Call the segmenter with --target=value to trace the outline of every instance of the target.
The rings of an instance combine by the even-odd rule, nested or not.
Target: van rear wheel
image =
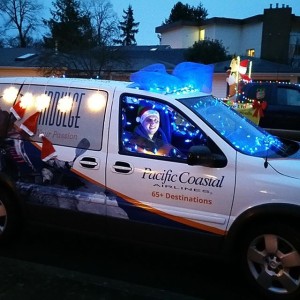
[[[8,196],[5,192],[1,192],[0,199],[0,242],[2,242],[6,241],[10,239],[17,233],[18,225],[18,220],[19,222],[18,215],[16,205],[10,200]]]
[[[242,268],[251,283],[262,293],[270,299],[283,300],[300,299],[300,236],[298,231],[287,225],[275,223],[271,225],[260,225],[245,234],[242,242],[242,246],[240,254]]]

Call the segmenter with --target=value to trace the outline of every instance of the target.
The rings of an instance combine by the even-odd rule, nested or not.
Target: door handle
[[[80,165],[85,168],[94,169],[99,169],[100,164],[99,163],[97,158],[91,157],[83,157],[79,162]]]
[[[132,167],[129,163],[120,161],[117,161],[112,167],[112,171],[114,172],[126,174],[129,174],[133,172],[133,168]]]

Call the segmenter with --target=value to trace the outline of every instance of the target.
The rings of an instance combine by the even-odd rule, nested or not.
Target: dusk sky
[[[109,0],[113,4],[113,8],[122,22],[123,10],[127,10],[129,5],[132,5],[135,22],[139,22],[139,33],[135,36],[138,45],[156,45],[160,43],[155,32],[155,28],[161,25],[170,14],[171,10],[178,1],[174,0]],[[300,17],[300,0],[273,1],[267,0],[201,0],[190,0],[188,1],[180,1],[184,4],[188,4],[191,6],[196,7],[201,3],[208,13],[208,18],[217,17],[221,17],[242,19],[263,13],[265,8],[269,8],[271,4],[275,8],[277,3],[280,8],[283,4],[290,6],[293,14]],[[45,6],[48,1],[42,1]]]

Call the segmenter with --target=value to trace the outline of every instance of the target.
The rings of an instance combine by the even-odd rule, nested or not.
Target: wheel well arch
[[[252,207],[248,209],[238,216],[231,226],[227,234],[226,238],[225,251],[231,252],[237,249],[238,243],[242,236],[254,226],[258,227],[261,225],[270,223],[274,224],[274,222],[278,221],[278,224],[286,224],[295,228],[300,228],[300,207],[299,205],[284,203],[271,203],[267,204],[263,204],[258,206]]]
[[[1,172],[0,173],[0,190],[5,193],[7,194],[7,195],[16,207],[19,213],[22,213],[23,209],[23,207],[21,199],[18,193],[13,180],[10,177],[5,174]]]

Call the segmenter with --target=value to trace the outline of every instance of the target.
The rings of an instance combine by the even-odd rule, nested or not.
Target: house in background
[[[243,59],[250,59],[252,64],[251,73],[252,80],[271,81],[281,81],[295,83],[300,83],[300,18],[293,15],[290,7],[277,7],[264,10],[264,14],[251,17],[243,20],[220,18],[213,18],[206,20],[202,26],[198,27],[193,23],[181,22],[160,26],[155,29],[161,34],[161,45],[145,46],[119,46],[114,49],[123,57],[123,61],[111,61],[102,72],[103,78],[114,80],[121,80],[128,81],[131,74],[149,65],[159,63],[164,64],[168,72],[172,72],[174,67],[185,60],[185,52],[188,47],[192,46],[194,42],[205,38],[222,40],[225,47],[229,48],[229,53],[237,54]],[[40,49],[30,48],[0,48],[0,77],[13,76],[43,76],[43,69],[48,66],[42,66],[39,58],[41,54]],[[226,71],[230,65],[230,60],[214,64],[214,69],[212,93],[217,97],[226,98],[228,86],[226,79],[228,75]],[[62,71],[68,74],[68,70],[62,68]]]
[[[251,75],[251,79],[259,81],[281,81],[295,83],[300,83],[300,16],[295,16],[292,12],[292,8],[283,4],[280,8],[277,3],[274,8],[271,4],[268,9],[264,9],[264,13],[244,19],[225,18],[215,17],[204,20],[200,26],[194,22],[181,21],[156,27],[156,33],[160,34],[160,45],[168,45],[174,49],[185,49],[193,46],[194,43],[205,39],[221,41],[223,45],[230,55],[239,55],[243,59],[248,59],[252,62]],[[226,77],[227,75],[224,70],[230,65],[230,61],[215,64],[214,80],[213,85],[213,93],[219,97],[225,97],[227,94]]]
[[[124,62],[111,62],[110,67],[103,71],[103,78],[113,80],[118,80],[129,81],[131,74],[149,65],[159,63],[164,65],[170,74],[175,66],[185,60],[185,49],[174,49],[169,46],[133,46],[125,47],[117,47],[116,51],[120,51],[124,57]],[[0,77],[25,76],[43,76],[43,70],[39,60],[40,53],[39,49],[31,48],[9,48],[11,49],[0,48]],[[252,64],[252,78],[256,80],[270,81],[299,82],[300,74],[300,68],[296,69],[289,65],[272,62],[254,57],[250,57]],[[223,98],[227,97],[227,90],[228,86],[226,81],[227,75],[226,70],[229,66],[231,61],[227,61],[219,62],[214,64],[214,68],[212,92],[215,96]],[[241,59],[250,58],[241,56]]]
[[[42,76],[41,67],[38,58],[39,54],[39,50],[34,48],[0,48],[0,77],[25,76]]]
[[[244,19],[222,18],[216,17],[204,20],[202,25],[200,26],[193,22],[181,21],[156,27],[156,33],[160,33],[160,45],[168,45],[175,49],[178,48],[187,48],[193,46],[194,43],[205,39],[221,41],[230,55],[250,56],[284,64],[289,64],[295,67],[300,67],[300,16],[295,16],[292,12],[292,8],[284,5],[279,8],[277,3],[274,9],[271,4],[269,9],[264,9],[264,14],[254,16]]]

